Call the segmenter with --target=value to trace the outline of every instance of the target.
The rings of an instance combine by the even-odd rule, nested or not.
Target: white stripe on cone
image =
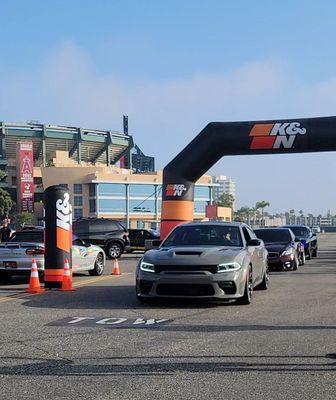
[[[62,276],[71,276],[70,269],[68,261],[66,261],[64,265],[64,275]]]
[[[32,262],[31,277],[36,278],[38,277],[38,272],[37,265],[35,260],[34,258]]]

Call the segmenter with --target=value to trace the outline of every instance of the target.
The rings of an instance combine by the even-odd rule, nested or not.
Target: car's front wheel
[[[237,300],[237,304],[244,305],[249,305],[252,301],[253,287],[253,283],[252,270],[251,265],[248,270],[247,278],[246,280],[244,294],[242,297]]]
[[[123,252],[123,248],[121,244],[117,242],[112,242],[108,244],[106,248],[106,254],[108,258],[113,259],[118,258],[121,256]]]
[[[99,253],[95,261],[94,268],[88,272],[92,276],[100,276],[103,274],[104,268],[104,257],[102,253]]]

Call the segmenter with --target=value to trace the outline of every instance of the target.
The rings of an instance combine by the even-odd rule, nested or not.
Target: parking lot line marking
[[[118,276],[112,275],[107,275],[90,279],[83,281],[78,282],[72,285],[75,287],[79,287],[88,285],[91,283],[108,280],[108,279],[113,278],[121,278],[124,276],[132,275],[132,273],[122,273],[124,274]],[[32,296],[35,294],[25,293],[14,293],[14,294],[2,297],[0,297],[0,303],[3,303],[16,300],[17,299],[21,299]],[[47,295],[48,292],[43,293]]]
[[[111,278],[121,278],[124,276],[130,275],[133,273],[124,273],[121,275],[107,275],[90,279],[73,284],[74,287],[76,287],[88,285],[88,284],[107,280]]]
[[[25,298],[31,296],[32,294],[27,293],[21,294],[23,293],[17,293],[19,294],[15,294],[3,297],[0,298],[0,303],[2,303],[15,300],[18,299]]]

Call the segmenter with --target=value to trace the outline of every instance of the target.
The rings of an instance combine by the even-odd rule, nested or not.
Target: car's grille
[[[211,296],[215,293],[214,289],[211,285],[199,284],[159,284],[156,289],[157,295],[176,296]]]
[[[217,265],[155,265],[155,272],[158,273],[164,272],[165,273],[174,273],[178,274],[189,273],[200,273],[205,272],[207,271],[212,273],[216,273],[218,269]]]
[[[268,254],[268,258],[274,258],[279,257],[279,253],[277,252],[269,252]]]

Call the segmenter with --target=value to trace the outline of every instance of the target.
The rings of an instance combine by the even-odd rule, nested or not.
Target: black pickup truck
[[[305,250],[306,258],[310,259],[313,257],[317,257],[318,246],[316,234],[307,226],[305,225],[287,225],[283,227],[285,227],[291,229],[295,236],[295,237],[299,239],[304,246]]]

